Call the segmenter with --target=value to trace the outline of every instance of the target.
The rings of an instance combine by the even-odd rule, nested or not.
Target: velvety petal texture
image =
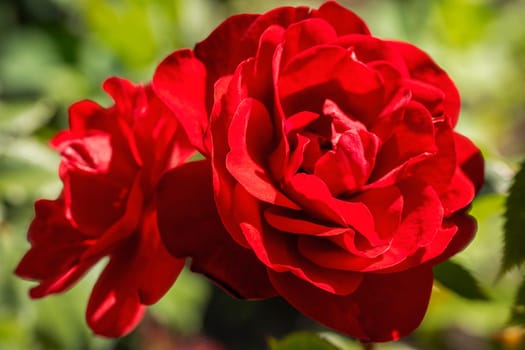
[[[16,274],[24,278],[37,281],[38,285],[30,290],[31,297],[38,298],[67,290],[88,270],[103,258],[108,258],[108,262],[94,287],[88,303],[86,315],[88,324],[96,334],[108,337],[118,337],[130,332],[141,319],[147,305],[157,302],[173,284],[184,265],[184,259],[173,257],[164,246],[157,227],[156,188],[161,177],[167,172],[183,164],[194,151],[186,135],[172,113],[154,93],[151,86],[138,86],[119,78],[109,78],[103,87],[114,100],[114,106],[104,108],[91,101],[80,101],[70,108],[70,128],[59,133],[50,143],[61,154],[60,173],[64,186],[58,200],[39,200],[35,206],[35,217],[30,226],[28,236],[31,246],[16,269]]]
[[[256,257],[253,251],[237,244],[227,232],[221,222],[213,200],[212,174],[210,162],[204,160],[189,163],[171,170],[162,180],[158,188],[158,218],[159,228],[166,245],[174,257],[191,257],[191,270],[204,274],[218,284],[234,295],[242,298],[259,299],[271,297],[277,295],[269,281],[266,270]]]
[[[177,51],[159,65],[153,81],[155,91],[174,112],[197,146],[204,143],[205,162],[173,169],[161,185],[159,223],[164,241],[175,256],[192,256],[194,270],[206,274],[234,294],[248,299],[278,294],[304,314],[332,328],[366,342],[388,341],[408,335],[419,325],[425,313],[433,282],[432,266],[443,261],[464,248],[475,234],[475,224],[466,211],[483,183],[483,159],[475,144],[453,130],[459,116],[460,96],[450,77],[425,53],[411,44],[375,38],[360,17],[331,0],[317,9],[281,7],[260,15],[237,15],[226,20],[208,38],[197,44],[193,53]],[[183,85],[196,92],[186,101],[169,96]],[[257,278],[248,277],[244,269],[230,267],[233,256]],[[183,204],[185,197],[193,197],[195,206]],[[184,240],[177,239],[178,228],[184,227]],[[226,253],[212,251],[219,241]],[[185,188],[178,184],[195,181]],[[213,190],[215,206],[210,198]],[[191,242],[191,250],[183,241]]]

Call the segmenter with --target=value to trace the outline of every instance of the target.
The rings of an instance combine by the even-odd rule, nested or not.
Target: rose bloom
[[[478,149],[467,139],[454,131],[460,108],[459,92],[447,74],[425,53],[411,44],[375,38],[360,17],[332,1],[317,9],[281,7],[261,15],[237,15],[226,20],[193,50],[177,50],[160,64],[153,79],[153,88],[179,119],[195,146],[208,158],[170,171],[161,183],[159,221],[161,234],[173,255],[193,257],[192,270],[202,272],[240,298],[262,298],[279,295],[304,314],[332,328],[363,341],[387,341],[407,335],[419,325],[427,308],[433,282],[432,267],[463,249],[475,233],[475,221],[465,213],[483,181],[483,161]],[[183,189],[176,184],[192,182]]]
[[[136,86],[123,79],[111,78],[104,83],[104,88],[115,101],[114,107],[104,108],[91,101],[80,101],[70,108],[70,129],[57,134],[50,143],[61,155],[60,174],[64,187],[57,200],[38,200],[35,205],[35,217],[30,226],[28,235],[31,247],[17,267],[16,274],[21,277],[38,281],[39,285],[31,289],[30,297],[37,298],[64,291],[69,288],[103,257],[110,258],[94,287],[88,303],[86,315],[88,324],[96,334],[111,337],[121,336],[132,330],[141,319],[146,305],[152,304],[162,297],[175,281],[185,261],[172,257],[162,244],[156,224],[157,213],[155,191],[159,179],[166,171],[183,163],[193,152],[188,140],[172,114],[156,96],[150,86]]]

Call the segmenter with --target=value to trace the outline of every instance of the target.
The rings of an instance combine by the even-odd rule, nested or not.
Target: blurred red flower
[[[64,186],[58,200],[38,200],[35,205],[35,217],[29,229],[28,236],[31,246],[15,270],[18,276],[40,282],[30,292],[31,297],[38,298],[54,293],[60,293],[69,288],[103,257],[110,258],[92,291],[86,313],[88,324],[96,334],[111,337],[121,336],[132,330],[142,317],[146,305],[156,303],[173,284],[184,264],[184,260],[172,257],[161,242],[156,222],[157,212],[155,194],[156,184],[165,172],[183,163],[194,151],[173,115],[155,95],[150,86],[135,86],[124,79],[110,78],[104,84],[104,88],[114,101],[113,107],[104,108],[91,101],[81,101],[70,107],[70,129],[56,135],[50,144],[61,154],[60,173]]]

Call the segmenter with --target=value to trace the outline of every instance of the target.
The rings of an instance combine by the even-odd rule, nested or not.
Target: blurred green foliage
[[[273,349],[292,349],[289,344],[313,335],[299,335],[283,338],[284,334],[294,329],[324,330],[298,315],[283,303],[274,301],[242,305],[225,297],[200,276],[184,272],[167,296],[151,309],[140,327],[129,336],[119,340],[108,340],[92,336],[84,321],[84,309],[99,266],[78,285],[64,295],[33,301],[26,296],[31,283],[15,279],[11,273],[28,245],[25,236],[32,214],[32,202],[39,197],[54,198],[61,189],[57,174],[58,156],[45,145],[54,132],[67,126],[67,108],[74,101],[90,97],[104,104],[109,101],[101,93],[100,85],[105,78],[116,75],[147,83],[160,59],[177,48],[193,46],[230,14],[241,12],[261,12],[284,4],[318,6],[322,1],[168,0],[1,0],[0,5],[0,350],[139,349],[265,349],[265,339],[271,336],[283,340],[270,340]],[[401,343],[380,345],[376,349],[523,349],[523,328],[508,328],[508,320],[523,325],[524,286],[518,291],[524,273],[515,268],[500,277],[504,236],[503,229],[506,193],[525,153],[525,29],[523,23],[525,0],[340,0],[342,4],[355,11],[365,19],[376,36],[411,41],[426,51],[449,72],[461,91],[463,104],[459,131],[473,139],[482,149],[486,158],[487,183],[472,208],[472,215],[477,218],[479,230],[475,241],[449,265],[439,269],[455,269],[458,277],[436,284],[428,314],[419,330]],[[464,283],[471,278],[488,294],[489,301],[462,298],[450,290],[464,290]],[[323,338],[343,349],[358,349],[361,345],[333,333],[323,333]],[[514,246],[520,255],[524,252],[522,226],[514,232],[520,237]],[[481,296],[475,289],[469,296]]]
[[[293,350],[297,349],[312,350],[337,350],[338,348],[329,341],[323,338],[318,335],[310,333],[301,333],[297,332],[283,339],[279,340],[273,339],[274,338],[269,339],[269,345],[271,350]]]

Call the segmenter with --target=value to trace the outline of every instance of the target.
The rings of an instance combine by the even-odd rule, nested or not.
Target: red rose
[[[184,133],[170,112],[154,94],[150,86],[135,86],[125,80],[114,78],[105,81],[104,88],[115,101],[115,106],[103,108],[91,101],[80,101],[70,108],[70,129],[59,133],[52,141],[52,146],[61,153],[60,175],[65,187],[57,200],[41,200],[35,203],[36,216],[29,229],[28,237],[32,245],[16,269],[16,274],[21,277],[38,281],[39,285],[30,290],[31,297],[38,298],[68,289],[90,268],[102,258],[108,256],[109,261],[93,289],[87,308],[87,321],[96,334],[112,337],[121,336],[132,330],[142,317],[146,305],[155,303],[173,284],[184,264],[184,260],[173,258],[162,245],[156,223],[155,188],[160,177],[167,171],[184,162],[193,151]]]
[[[472,239],[476,224],[465,212],[483,182],[483,161],[477,147],[454,131],[460,107],[458,91],[446,73],[425,53],[410,44],[374,38],[361,18],[333,2],[327,2],[318,9],[281,7],[262,15],[240,15],[229,18],[194,49],[174,52],[158,68],[153,81],[155,91],[179,119],[195,146],[211,160],[216,208],[211,199],[211,175],[207,161],[185,165],[168,173],[160,186],[159,226],[166,244],[174,256],[192,256],[194,270],[204,273],[235,294],[247,298],[267,297],[278,294],[303,313],[328,326],[363,341],[388,341],[408,334],[418,326],[426,310],[433,282],[432,266],[457,253]]]

